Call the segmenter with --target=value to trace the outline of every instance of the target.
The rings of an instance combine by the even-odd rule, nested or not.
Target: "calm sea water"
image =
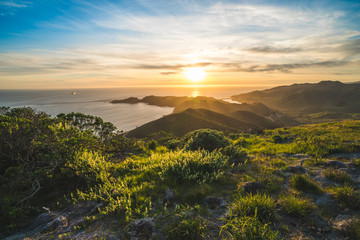
[[[264,89],[267,87],[193,87],[170,88],[168,87],[150,87],[148,88],[133,88],[89,89],[57,90],[0,90],[0,106],[19,107],[25,106],[34,108],[39,111],[43,111],[53,116],[62,113],[79,112],[101,117],[106,121],[112,122],[119,130],[127,131],[146,123],[154,120],[171,113],[173,109],[168,107],[164,107],[150,106],[142,103],[136,104],[111,104],[110,101],[118,99],[122,99],[130,97],[137,97],[141,98],[148,95],[167,96],[209,96],[222,99],[226,99],[233,95],[256,90]],[[78,93],[73,96],[72,92]]]

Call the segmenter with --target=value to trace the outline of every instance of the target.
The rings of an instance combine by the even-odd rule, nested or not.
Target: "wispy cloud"
[[[0,1],[0,16],[12,15],[15,14],[17,10],[22,8],[26,8],[32,5],[32,2],[26,1],[14,1],[16,0],[11,1],[7,0],[9,1]]]
[[[295,8],[290,5],[269,5],[266,1],[254,3],[240,1],[236,3],[209,1],[205,3],[198,1],[152,1],[138,0],[119,3],[110,1],[90,1],[76,0],[76,14],[66,12],[48,21],[40,21],[35,24],[37,28],[66,34],[64,44],[60,41],[54,48],[42,48],[40,42],[37,49],[29,49],[20,53],[15,50],[9,51],[4,47],[0,56],[0,72],[2,76],[47,75],[51,77],[62,75],[82,76],[90,73],[96,76],[105,75],[109,77],[131,78],[140,82],[146,78],[155,79],[175,78],[187,67],[203,67],[212,74],[221,73],[223,77],[230,76],[236,81],[238,74],[262,73],[261,78],[276,73],[286,75],[288,79],[291,74],[303,73],[312,74],[320,69],[331,74],[330,68],[341,74],[358,72],[356,62],[360,60],[360,29],[346,23],[349,14],[343,9],[314,8],[307,6]],[[19,1],[0,1],[0,8],[15,9],[30,6],[31,2]],[[39,41],[53,36],[44,34],[38,36]]]

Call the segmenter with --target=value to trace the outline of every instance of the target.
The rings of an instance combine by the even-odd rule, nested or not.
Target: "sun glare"
[[[198,82],[202,81],[205,77],[206,76],[206,72],[201,68],[199,67],[197,67],[193,68],[189,68],[184,71],[185,78],[193,82]]]

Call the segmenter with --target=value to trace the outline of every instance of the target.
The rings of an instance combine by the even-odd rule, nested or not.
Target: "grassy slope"
[[[327,119],[339,119],[338,115],[334,118],[330,113],[358,113],[358,107],[360,103],[360,84],[345,84],[340,82],[324,81],[316,84],[296,84],[288,86],[282,86],[262,91],[258,91],[232,96],[232,99],[241,102],[260,102],[265,104],[269,107],[288,114],[292,116],[300,118],[304,115],[324,112],[330,114]],[[341,119],[345,119],[349,117],[349,115],[345,115]],[[316,115],[311,117],[316,120]],[[321,114],[323,120],[325,114]]]
[[[209,128],[229,132],[252,131],[257,131],[265,129],[270,129],[283,126],[290,126],[298,124],[294,120],[282,114],[277,113],[264,105],[260,103],[254,104],[235,104],[226,102],[218,99],[207,97],[199,97],[195,98],[187,98],[187,100],[182,101],[176,105],[172,114],[143,125],[129,132],[127,136],[138,137],[143,137],[155,132],[162,131],[168,132],[178,136],[182,136],[188,132],[198,129],[205,128]],[[158,97],[157,100],[161,99],[165,101],[161,104],[168,104],[169,97]]]
[[[262,135],[241,134],[229,143],[245,149],[252,157],[239,165],[227,165],[220,153],[203,157],[197,152],[169,152],[160,146],[153,150],[147,150],[147,154],[135,154],[124,161],[108,163],[109,167],[102,170],[101,174],[110,174],[105,183],[90,190],[84,189],[75,195],[78,201],[102,202],[99,213],[93,213],[90,221],[76,225],[69,231],[65,231],[67,237],[72,238],[81,233],[83,237],[109,238],[115,234],[125,239],[130,238],[128,231],[129,223],[134,223],[136,219],[151,217],[155,223],[155,236],[159,239],[236,239],[240,236],[260,236],[266,239],[277,239],[276,230],[286,239],[298,239],[318,237],[322,239],[333,237],[337,239],[350,238],[357,239],[360,225],[352,225],[343,231],[338,231],[333,223],[338,215],[356,216],[360,202],[359,182],[358,180],[360,163],[359,159],[342,159],[349,167],[336,175],[352,179],[349,183],[324,182],[325,164],[333,153],[360,153],[360,121],[346,121],[341,122],[307,125],[290,128],[282,128],[265,131]],[[232,215],[222,219],[227,208],[218,207],[210,211],[205,201],[205,196],[214,196],[224,199],[232,211]],[[260,183],[262,187],[252,195],[247,195],[241,186],[248,181]],[[327,208],[317,206],[316,202],[323,194],[328,195],[335,203]],[[291,174],[288,169],[291,166],[299,166],[300,159],[309,173],[301,175]],[[162,205],[168,188],[174,192],[174,200],[178,207]],[[57,230],[43,233],[38,238],[43,239],[59,237],[63,232]],[[307,154],[306,159],[291,154]],[[281,141],[274,142],[274,136],[278,136]],[[209,171],[208,175],[197,171]],[[125,213],[129,218],[123,221]],[[74,223],[69,216],[70,225]],[[111,221],[111,227],[106,225]],[[220,229],[223,229],[220,237]]]

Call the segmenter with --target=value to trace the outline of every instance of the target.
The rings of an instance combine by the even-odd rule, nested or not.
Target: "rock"
[[[354,217],[350,215],[338,215],[335,219],[334,224],[333,222],[333,227],[338,230],[343,232],[347,232],[350,226],[352,221],[353,221]]]
[[[257,182],[246,182],[242,184],[242,186],[243,190],[247,193],[256,193],[261,190],[263,189],[263,185],[261,183]]]
[[[350,160],[356,158],[360,158],[360,153],[336,153],[338,154],[333,154],[330,156],[331,158],[344,159]]]
[[[154,224],[152,219],[150,218],[141,218],[143,219],[136,220],[133,225],[133,233],[136,238],[146,240],[144,239],[149,239],[152,237],[154,230]]]
[[[225,206],[226,204],[223,198],[219,197],[209,196],[207,196],[204,201],[205,201],[205,202],[209,208],[213,210],[214,209],[215,209]]]
[[[165,197],[163,199],[163,205],[165,205],[166,204],[171,206],[173,203],[175,198],[175,194],[173,190],[167,189],[165,195]]]
[[[50,213],[43,213],[41,214],[33,220],[29,227],[29,231],[30,229],[31,231],[43,226],[54,220],[57,216],[57,215]]]
[[[305,154],[293,154],[288,157],[299,158],[304,159],[305,158],[309,158],[309,155]]]
[[[300,173],[298,174],[303,174],[307,172],[306,168],[305,168],[301,166],[289,166],[288,169],[289,172],[297,174]]]
[[[338,206],[338,205],[334,198],[329,194],[322,194],[315,202],[316,205],[321,206],[328,207],[326,208],[334,210],[339,207]]]
[[[49,232],[54,231],[64,226],[67,226],[68,224],[67,218],[63,216],[60,216],[56,218],[55,219],[48,223],[42,228],[41,232]]]
[[[347,164],[340,161],[332,160],[327,161],[325,164],[324,162],[324,166],[328,167],[337,168],[346,168],[347,166]]]

